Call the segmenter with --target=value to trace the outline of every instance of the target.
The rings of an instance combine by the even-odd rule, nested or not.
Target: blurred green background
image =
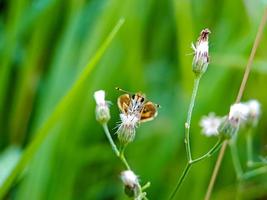
[[[204,154],[217,140],[203,136],[198,124],[201,117],[213,111],[220,115],[225,115],[234,101],[240,85],[247,60],[261,19],[266,2],[254,0],[225,0],[221,1],[207,0],[90,0],[0,0],[0,183],[1,187],[20,157],[24,154],[26,168],[20,166],[16,168],[19,173],[6,194],[4,199],[33,200],[61,199],[94,200],[126,199],[118,174],[125,168],[113,153],[101,127],[95,120],[95,104],[92,93],[96,90],[105,89],[108,100],[112,101],[111,111],[112,119],[108,124],[113,134],[120,115],[115,101],[121,93],[115,90],[116,85],[132,92],[142,91],[153,101],[161,105],[158,117],[153,121],[143,124],[138,128],[136,139],[126,150],[126,157],[143,184],[150,180],[153,185],[147,190],[149,199],[161,200],[168,197],[185,165],[186,157],[183,140],[185,119],[194,77],[191,71],[192,55],[191,42],[196,41],[200,31],[207,27],[211,30],[210,41],[211,62],[207,72],[202,79],[192,120],[191,139],[194,157]],[[261,102],[263,111],[259,125],[255,131],[254,144],[255,159],[260,155],[267,156],[266,112],[267,102],[266,82],[267,76],[267,29],[266,27],[253,64],[253,68],[242,100],[256,98]],[[177,195],[177,199],[203,199],[217,155],[194,166]],[[211,199],[235,199],[237,195],[237,184],[230,154],[227,150]],[[63,103],[59,104],[80,76],[88,62],[92,60],[97,50],[121,17],[125,17],[125,22],[98,62],[91,66],[92,71],[88,73],[80,84]],[[267,175],[261,175],[245,183],[240,199],[267,199]],[[239,145],[240,156],[244,164],[246,159],[244,138],[241,133]],[[37,134],[43,135],[35,145],[25,152]]]

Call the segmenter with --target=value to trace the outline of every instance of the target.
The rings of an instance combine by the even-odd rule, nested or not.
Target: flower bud
[[[230,111],[227,117],[224,118],[221,124],[218,129],[220,135],[225,139],[229,139],[233,137],[234,135],[238,130],[241,124],[244,124],[246,121],[248,113],[248,106],[243,103],[235,103],[230,107]]]
[[[96,120],[102,124],[108,122],[110,118],[110,113],[109,109],[108,104],[105,100],[105,91],[101,90],[94,92],[94,96],[96,103]]]
[[[129,114],[121,113],[120,116],[121,120],[121,124],[120,124],[118,129],[117,132],[118,138],[121,144],[124,146],[133,141],[135,137],[135,130],[139,121],[140,117],[137,116],[137,114]]]
[[[248,124],[254,126],[256,126],[258,122],[261,112],[260,103],[256,100],[251,100],[245,103],[245,106],[246,104],[248,108],[247,123]]]
[[[224,139],[231,139],[237,131],[239,127],[240,126],[237,126],[230,121],[228,117],[224,117],[222,121],[222,122],[218,128],[218,132],[220,136]]]
[[[238,126],[246,121],[248,116],[249,110],[248,106],[246,104],[242,103],[234,103],[230,108],[229,117],[228,115],[229,120],[232,124],[232,125],[237,127]]]
[[[202,30],[199,37],[197,42],[196,45],[192,44],[192,47],[194,51],[194,56],[192,65],[193,69],[193,72],[197,75],[205,73],[205,72],[207,69],[209,62],[209,46],[208,35],[211,33],[209,29],[205,28],[207,29]]]
[[[138,197],[141,191],[140,191],[139,187],[139,183],[138,178],[134,173],[133,171],[129,170],[121,172],[121,176],[120,176],[122,181],[124,185],[124,189],[127,196],[132,197]]]

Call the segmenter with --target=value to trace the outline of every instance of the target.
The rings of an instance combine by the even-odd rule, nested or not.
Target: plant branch
[[[188,111],[187,118],[185,125],[185,142],[187,157],[187,163],[182,174],[179,179],[174,189],[169,198],[169,200],[172,200],[175,196],[175,195],[181,186],[191,167],[194,164],[209,157],[219,149],[222,143],[222,141],[220,138],[217,142],[207,153],[200,157],[195,159],[192,159],[191,149],[190,144],[190,129],[192,114],[195,103],[195,101],[197,93],[199,87],[199,83],[201,78],[201,74],[195,77],[194,84],[191,99]]]
[[[188,111],[187,118],[185,125],[185,142],[187,157],[188,161],[190,162],[192,161],[192,157],[190,145],[190,130],[192,114],[195,103],[195,101],[199,85],[200,79],[201,79],[201,75],[195,77],[194,83],[193,90],[189,107]]]
[[[112,148],[112,149],[117,157],[121,160],[128,170],[132,170],[131,169],[126,159],[125,158],[124,154],[124,150],[119,151],[111,136],[110,132],[106,123],[105,123],[102,125],[105,133],[107,137]]]
[[[246,139],[247,155],[247,165],[248,167],[252,167],[253,163],[253,144],[252,137],[251,128],[246,135]]]
[[[218,158],[216,162],[215,167],[213,171],[211,179],[205,196],[205,200],[209,200],[211,195],[212,190],[217,176],[221,163],[228,143],[227,140],[225,140],[222,145],[222,147],[219,153]]]
[[[239,158],[237,150],[236,142],[235,141],[231,141],[230,143],[230,147],[233,161],[233,163],[237,176],[238,180],[241,180],[243,175],[243,172]]]
[[[263,167],[258,168],[250,171],[243,174],[242,179],[245,180],[261,174],[266,173],[267,173],[267,166],[263,166]]]
[[[185,168],[184,168],[183,172],[178,181],[176,186],[175,187],[174,191],[172,192],[169,198],[169,200],[175,199],[174,198],[176,194],[183,182],[188,173],[191,168],[192,164],[188,163],[187,164]]]
[[[222,144],[222,140],[220,138],[217,142],[207,153],[200,157],[195,159],[193,159],[191,163],[194,164],[202,160],[210,157],[220,148]]]
[[[242,98],[247,81],[251,70],[252,65],[255,55],[257,49],[259,45],[260,40],[263,33],[263,30],[267,20],[267,7],[266,7],[260,24],[258,29],[256,37],[252,48],[248,62],[246,68],[241,85],[236,99],[236,103],[240,102],[241,98]],[[224,156],[225,150],[227,146],[227,142],[225,142],[222,147],[215,165],[209,185],[207,191],[205,198],[205,200],[209,200],[218,172],[220,167],[223,156]]]

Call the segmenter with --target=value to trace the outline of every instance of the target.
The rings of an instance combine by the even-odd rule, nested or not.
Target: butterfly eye
[[[144,101],[144,97],[142,97],[140,101],[142,104]]]
[[[132,99],[135,99],[135,94],[133,94],[132,97]]]

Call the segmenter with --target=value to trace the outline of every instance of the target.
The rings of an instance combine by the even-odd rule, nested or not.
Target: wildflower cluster
[[[119,122],[118,129],[116,132],[118,139],[120,143],[120,149],[118,149],[111,136],[108,128],[107,123],[110,118],[110,113],[107,101],[105,99],[105,93],[102,89],[94,93],[94,97],[96,102],[96,117],[97,121],[101,123],[104,129],[106,135],[111,145],[114,152],[120,159],[124,164],[127,170],[121,172],[120,177],[124,185],[124,190],[126,195],[136,200],[147,199],[145,190],[149,185],[149,181],[145,186],[141,187],[138,177],[135,174],[130,168],[130,167],[124,156],[124,151],[127,145],[134,140],[135,136],[136,129],[140,122],[149,121],[153,119],[157,114],[157,106],[151,102],[146,100],[144,96],[140,93],[138,93],[131,95],[129,93],[122,95],[118,98],[118,106],[121,112],[120,117],[121,121]]]
[[[196,43],[191,45],[194,51],[194,56],[192,64],[192,70],[195,75],[193,90],[188,110],[187,119],[185,123],[185,145],[187,158],[187,162],[174,190],[169,199],[174,199],[176,193],[182,184],[189,171],[194,164],[210,157],[224,144],[229,143],[231,147],[233,160],[238,178],[250,177],[263,172],[263,170],[255,171],[251,171],[247,174],[243,173],[241,169],[241,165],[237,154],[236,141],[240,127],[249,130],[255,127],[258,123],[261,112],[261,108],[260,103],[256,100],[250,100],[246,102],[236,103],[230,106],[229,113],[223,117],[214,115],[216,113],[210,113],[206,116],[202,117],[199,123],[202,129],[202,132],[206,137],[217,136],[217,143],[205,154],[197,158],[193,158],[191,151],[190,140],[190,132],[191,120],[200,81],[203,75],[207,70],[210,61],[209,54],[209,38],[210,30],[206,28],[201,31]],[[105,98],[105,92],[102,90],[95,92],[94,97],[96,101],[96,120],[101,123],[104,129],[106,135],[117,157],[124,163],[126,170],[121,172],[120,177],[124,187],[125,194],[135,200],[147,200],[145,189],[150,186],[149,182],[142,187],[139,179],[131,169],[124,156],[124,151],[127,145],[135,140],[136,129],[140,123],[152,120],[157,116],[157,111],[158,105],[146,100],[143,94],[139,93],[132,94],[127,92],[119,97],[117,102],[120,112],[120,121],[117,127],[116,133],[121,147],[118,149],[110,134],[107,124],[110,118],[109,106]],[[247,133],[248,139],[248,154],[249,166],[253,165],[251,135]],[[262,159],[264,164],[267,164],[266,160]],[[263,169],[267,171],[267,167]],[[118,88],[116,89],[124,91]]]
[[[207,136],[212,136],[216,135],[216,136],[220,135],[222,137],[226,139],[230,139],[238,130],[240,126],[256,126],[258,122],[260,115],[261,111],[260,110],[260,103],[256,100],[250,100],[248,101],[243,103],[239,103],[233,104],[230,108],[229,114],[227,116],[221,117],[217,116],[213,113],[211,113],[207,116],[203,116],[200,122],[200,126],[202,127],[202,133]]]
[[[191,152],[190,139],[190,125],[194,106],[197,95],[199,84],[203,74],[207,71],[208,65],[210,64],[209,49],[209,38],[210,30],[206,28],[201,31],[196,44],[191,44],[194,51],[194,56],[192,64],[192,69],[195,75],[194,85],[193,87],[191,99],[188,110],[187,119],[185,125],[185,144],[187,156],[187,163],[182,174],[178,180],[177,184],[174,190],[169,199],[171,200],[174,199],[176,192],[178,191],[182,184],[189,171],[194,164],[211,156],[224,144],[231,143],[231,147],[233,147],[233,152],[236,152],[234,148],[238,130],[242,127],[250,129],[256,126],[258,122],[260,114],[260,103],[256,100],[251,100],[247,102],[241,103],[236,103],[231,106],[228,114],[223,117],[214,115],[216,113],[210,113],[206,116],[202,117],[199,123],[202,129],[203,134],[208,137],[213,136],[217,136],[218,140],[216,144],[204,155],[194,159]],[[238,157],[233,154],[234,164],[238,163],[235,158]],[[237,172],[239,178],[241,177],[240,172]],[[257,174],[258,172],[253,173]]]

